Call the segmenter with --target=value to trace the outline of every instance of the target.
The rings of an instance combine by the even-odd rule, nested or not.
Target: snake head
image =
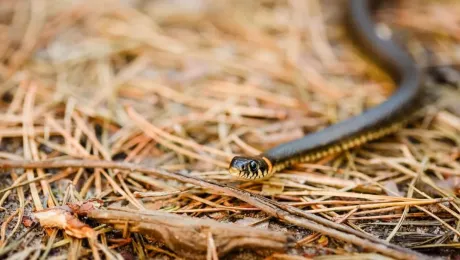
[[[235,156],[232,160],[229,167],[229,173],[232,175],[242,179],[247,179],[258,180],[267,178],[271,176],[271,164],[269,160],[263,157],[251,157]]]

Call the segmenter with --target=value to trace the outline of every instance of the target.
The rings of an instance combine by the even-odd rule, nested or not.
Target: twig
[[[110,208],[106,210],[99,209],[88,212],[88,217],[103,223],[114,225],[116,229],[124,229],[127,223],[131,232],[138,232],[152,236],[166,244],[171,249],[180,255],[190,258],[197,258],[201,259],[207,255],[209,243],[209,236],[212,236],[211,251],[216,250],[221,256],[237,247],[246,247],[267,248],[278,251],[282,251],[287,247],[289,242],[292,238],[286,233],[261,230],[256,228],[240,226],[235,224],[225,224],[212,220],[208,220],[183,216],[157,211],[141,210],[143,211],[119,208]]]

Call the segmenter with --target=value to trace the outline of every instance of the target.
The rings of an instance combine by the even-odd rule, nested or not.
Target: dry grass
[[[287,234],[296,241],[286,252],[250,250],[234,252],[232,257],[282,259],[321,256],[377,257],[362,251],[360,247],[371,249],[368,241],[382,246],[381,255],[408,257],[412,254],[382,241],[434,255],[448,255],[460,245],[460,207],[457,195],[460,188],[460,92],[456,89],[435,85],[439,99],[408,127],[391,136],[354,150],[287,170],[264,182],[237,182],[226,173],[227,162],[236,154],[254,154],[352,116],[385,100],[395,86],[354,49],[342,24],[343,1],[216,1],[204,0],[182,1],[113,1],[2,0],[0,4],[0,96],[0,155],[2,170],[0,190],[0,256],[46,258],[106,257],[175,258],[179,253],[132,227],[109,226],[113,221],[94,218],[86,222],[99,233],[95,241],[75,238],[57,229],[30,227],[32,212],[73,202],[96,198],[103,200],[105,207],[128,207],[132,210],[151,210],[208,219]],[[424,6],[413,0],[378,13],[384,22],[409,34],[402,37],[421,65],[425,64],[423,46],[431,49],[436,64],[459,65],[460,5],[457,1],[424,1]],[[222,240],[203,230],[207,259],[217,259]],[[323,223],[328,229],[317,230],[309,221],[319,223],[313,214],[330,222]],[[350,232],[360,239],[348,239]],[[244,190],[261,196],[250,197]]]

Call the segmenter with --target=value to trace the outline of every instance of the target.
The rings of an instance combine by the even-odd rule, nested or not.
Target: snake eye
[[[252,173],[257,173],[258,171],[258,166],[256,162],[255,161],[251,161],[249,164],[250,169]]]

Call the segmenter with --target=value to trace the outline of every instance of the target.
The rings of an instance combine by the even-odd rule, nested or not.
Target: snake
[[[313,162],[325,157],[343,152],[360,146],[364,144],[396,132],[407,124],[422,92],[423,87],[421,83],[423,72],[416,64],[411,55],[389,37],[381,37],[376,29],[377,24],[372,18],[375,8],[374,1],[368,0],[348,0],[347,5],[347,23],[351,37],[360,46],[359,50],[369,55],[375,63],[387,73],[394,82],[396,87],[392,94],[383,102],[366,110],[360,114],[331,125],[315,132],[310,133],[298,139],[283,143],[263,152],[256,156],[233,156],[228,169],[229,175],[244,180],[264,180],[270,178],[277,172],[299,163]]]

